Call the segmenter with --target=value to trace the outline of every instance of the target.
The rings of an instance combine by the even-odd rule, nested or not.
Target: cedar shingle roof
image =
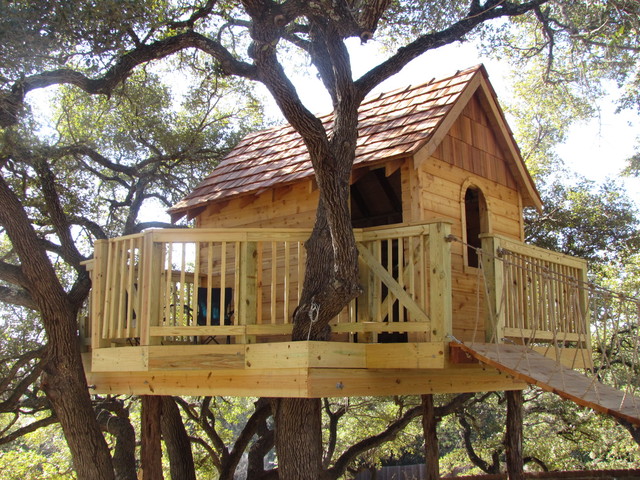
[[[379,94],[364,101],[359,110],[359,135],[354,166],[408,156],[413,154],[425,145],[476,75],[488,76],[481,65],[457,73],[447,78],[421,85]],[[249,193],[256,194],[268,189],[312,177],[313,171],[309,157],[301,137],[290,125],[272,128],[247,135],[193,191],[169,210],[175,220],[190,211],[193,217],[206,204]],[[326,128],[330,130],[332,115],[320,117]]]

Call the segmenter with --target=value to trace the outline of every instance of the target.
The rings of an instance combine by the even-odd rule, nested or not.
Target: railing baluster
[[[164,283],[164,318],[167,325],[174,326],[174,319],[172,313],[172,297],[174,294],[172,286],[173,286],[173,255],[174,245],[172,241],[165,243],[167,250],[166,268],[164,269],[165,273]]]
[[[277,245],[275,241],[271,241],[271,273],[270,304],[270,324],[277,324]]]
[[[206,311],[207,313],[204,317],[204,325],[208,326],[210,323],[209,319],[211,316],[209,312],[211,312],[212,304],[213,275],[214,242],[211,241],[207,243],[207,256],[206,267],[207,281],[206,300],[205,298],[206,306]]]
[[[256,263],[257,268],[256,275],[256,324],[264,324],[264,316],[263,312],[264,304],[264,287],[263,283],[264,273],[264,242],[257,242]]]
[[[185,300],[187,295],[186,288],[186,245],[183,241],[181,244],[181,251],[180,280],[180,290],[178,306],[179,304],[179,310],[176,311],[176,315],[179,325],[183,326],[187,324],[185,321],[185,305],[187,304]]]
[[[222,241],[220,246],[221,250],[220,275],[220,296],[219,300],[220,310],[220,325],[225,325],[225,319],[227,314],[226,307],[226,296],[225,292],[226,288],[226,281],[227,259],[227,241]]]
[[[96,240],[94,247],[94,268],[92,276],[92,299],[91,320],[92,324],[91,329],[91,345],[92,349],[96,349],[108,346],[108,342],[105,337],[107,320],[106,299],[108,284],[107,280],[109,275],[108,262],[109,240]]]
[[[194,263],[194,268],[192,288],[191,295],[191,326],[197,326],[198,304],[198,288],[200,285],[200,267],[201,249],[201,245],[199,241],[196,241],[194,247],[195,252]],[[211,310],[207,310],[207,314],[208,312]]]
[[[284,241],[284,280],[283,278],[284,286],[284,296],[283,323],[289,323],[289,319],[290,283],[290,278],[291,274],[290,269],[290,241]]]

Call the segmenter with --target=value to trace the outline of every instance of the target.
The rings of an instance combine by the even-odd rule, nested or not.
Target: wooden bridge
[[[589,316],[583,285],[586,280],[585,262],[496,236],[484,237],[481,268],[463,270],[455,266],[449,223],[445,221],[354,230],[360,255],[360,269],[364,293],[333,320],[331,342],[289,342],[292,314],[301,294],[305,257],[303,244],[310,231],[285,229],[154,229],[137,235],[96,242],[94,259],[86,264],[93,280],[89,320],[83,330],[88,345],[85,364],[90,384],[97,393],[246,395],[310,397],[405,394],[522,389],[526,383],[497,369],[451,359],[449,343],[453,338],[464,342],[507,341],[525,344],[574,368],[587,366],[591,363]]]

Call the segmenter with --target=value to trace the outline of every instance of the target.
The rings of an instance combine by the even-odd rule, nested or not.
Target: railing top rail
[[[99,241],[107,241],[111,242],[116,241],[126,241],[134,239],[144,238],[146,232],[142,232],[138,233],[121,236],[115,237],[104,240],[96,240]]]
[[[184,243],[210,241],[248,241],[252,242],[263,241],[306,241],[313,230],[306,228],[240,228],[169,228],[165,229],[159,228],[148,229],[141,233],[110,239],[110,241],[123,241],[151,236],[153,241],[164,242]],[[426,222],[414,223],[405,223],[375,227],[353,229],[357,241],[363,241],[388,238],[396,238],[424,234],[428,233],[428,226],[437,223],[453,223],[449,220],[443,219],[437,219]]]
[[[482,234],[481,237],[500,239],[501,245],[504,249],[514,253],[534,257],[539,259],[546,260],[583,270],[587,270],[587,260],[556,252],[536,246],[525,243],[514,239],[499,235],[491,234]]]

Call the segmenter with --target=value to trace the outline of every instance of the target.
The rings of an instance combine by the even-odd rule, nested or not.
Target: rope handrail
[[[589,374],[590,380],[581,397],[592,398],[598,404],[606,403],[610,394],[601,382],[606,382],[623,391],[621,403],[635,409],[640,415],[640,401],[634,396],[640,377],[640,299],[584,280],[586,273],[569,260],[564,265],[561,259],[540,258],[534,248],[531,255],[510,250],[495,242],[493,251],[477,247],[451,235],[450,239],[474,250],[480,260],[478,267],[478,281],[485,283],[485,299],[488,303],[486,322],[496,324],[500,315],[506,316],[505,325],[514,325],[507,329],[515,340],[531,347],[547,342],[541,353],[554,359],[558,365],[566,354],[572,355],[574,363],[578,354],[583,356],[582,364]],[[489,298],[485,264],[501,262],[502,290],[493,292],[496,298]],[[529,348],[522,349],[522,357],[512,361],[512,365],[525,371],[531,371],[535,353]],[[555,384],[566,391],[576,379],[570,379],[559,365],[558,370],[549,377],[549,383],[555,376]],[[489,343],[494,345],[494,357],[499,361],[510,338],[494,335]],[[481,288],[477,286],[478,297]]]

